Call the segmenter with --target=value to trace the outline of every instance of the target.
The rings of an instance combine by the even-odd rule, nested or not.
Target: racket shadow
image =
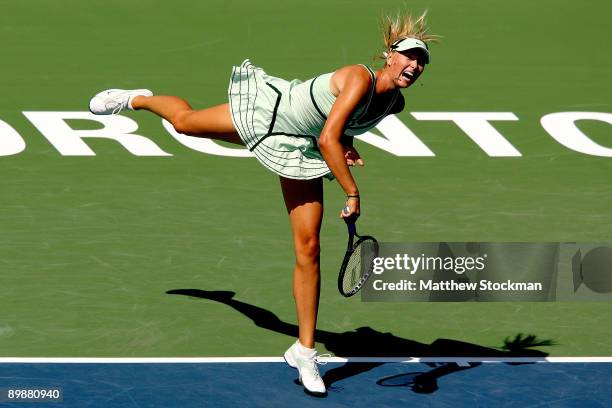
[[[551,346],[556,344],[549,340],[540,340],[534,335],[524,336],[519,333],[511,340],[507,338],[503,347],[498,349],[450,339],[438,339],[430,344],[421,343],[413,340],[399,337],[389,332],[381,332],[369,327],[360,327],[352,331],[344,332],[334,332],[317,329],[315,335],[318,342],[324,345],[327,350],[337,356],[346,357],[437,357],[441,356],[448,357],[545,357],[549,354],[532,348],[538,346]],[[235,292],[227,291],[210,291],[198,289],[172,289],[165,293],[173,295],[180,295],[211,300],[227,305],[248,318],[258,327],[294,338],[298,336],[298,326],[281,320],[273,312],[251,304],[234,299]],[[437,378],[459,371],[476,367],[479,363],[471,363],[466,367],[451,363],[434,365],[434,370],[423,373],[406,373],[405,385],[416,392],[426,393],[437,390]],[[342,380],[371,370],[384,364],[380,362],[353,362],[327,370],[323,376],[325,384],[333,390],[332,385]],[[382,386],[401,383],[402,377],[395,379],[381,379],[377,383]]]
[[[413,392],[423,394],[429,394],[438,390],[438,378],[453,373],[470,369],[483,364],[478,362],[472,363],[462,366],[456,363],[433,363],[427,364],[435,368],[425,372],[412,372],[404,373],[383,378],[377,381],[377,384],[384,387],[405,387],[410,388]]]

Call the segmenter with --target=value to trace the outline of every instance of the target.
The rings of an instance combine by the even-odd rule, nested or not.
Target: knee
[[[319,262],[320,250],[320,243],[318,235],[312,234],[296,239],[295,246],[296,259],[298,264],[310,264]]]
[[[171,123],[175,130],[179,133],[185,134],[189,134],[191,131],[187,118],[191,111],[181,111],[173,115],[171,119]]]

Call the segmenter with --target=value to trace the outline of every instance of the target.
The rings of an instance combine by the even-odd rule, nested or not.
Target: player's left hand
[[[347,146],[343,145],[344,155],[347,165],[352,167],[356,165],[362,166],[364,165],[363,161],[360,156],[360,155],[357,151],[353,146]]]

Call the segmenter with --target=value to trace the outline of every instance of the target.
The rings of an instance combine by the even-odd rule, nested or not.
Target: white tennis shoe
[[[299,374],[299,379],[304,387],[305,392],[314,396],[327,396],[327,391],[325,385],[321,377],[317,366],[318,364],[323,365],[328,363],[320,358],[323,357],[330,357],[330,355],[317,355],[317,353],[314,349],[311,354],[305,355],[299,351],[298,339],[284,354],[284,358],[289,366],[298,370]]]
[[[132,110],[131,101],[133,97],[141,95],[142,96],[152,96],[153,94],[150,90],[144,89],[129,90],[117,89],[108,89],[97,94],[92,98],[89,104],[89,111],[97,115],[114,115],[119,113],[124,110]]]

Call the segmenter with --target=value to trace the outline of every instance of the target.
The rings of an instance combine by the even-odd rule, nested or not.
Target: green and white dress
[[[233,67],[228,93],[232,119],[239,135],[246,146],[266,168],[284,177],[294,179],[312,179],[324,176],[329,178],[333,177],[318,148],[318,140],[326,119],[336,98],[331,92],[330,81],[333,72],[324,74],[303,82],[296,79],[289,81],[266,74],[264,70],[252,65],[248,59],[239,66]],[[367,100],[359,106],[351,116],[344,133],[348,136],[353,136],[363,133],[377,125],[389,113],[400,92],[395,92],[387,108],[380,116],[364,121],[374,93],[376,77],[371,68],[364,66],[369,72],[372,78]]]

